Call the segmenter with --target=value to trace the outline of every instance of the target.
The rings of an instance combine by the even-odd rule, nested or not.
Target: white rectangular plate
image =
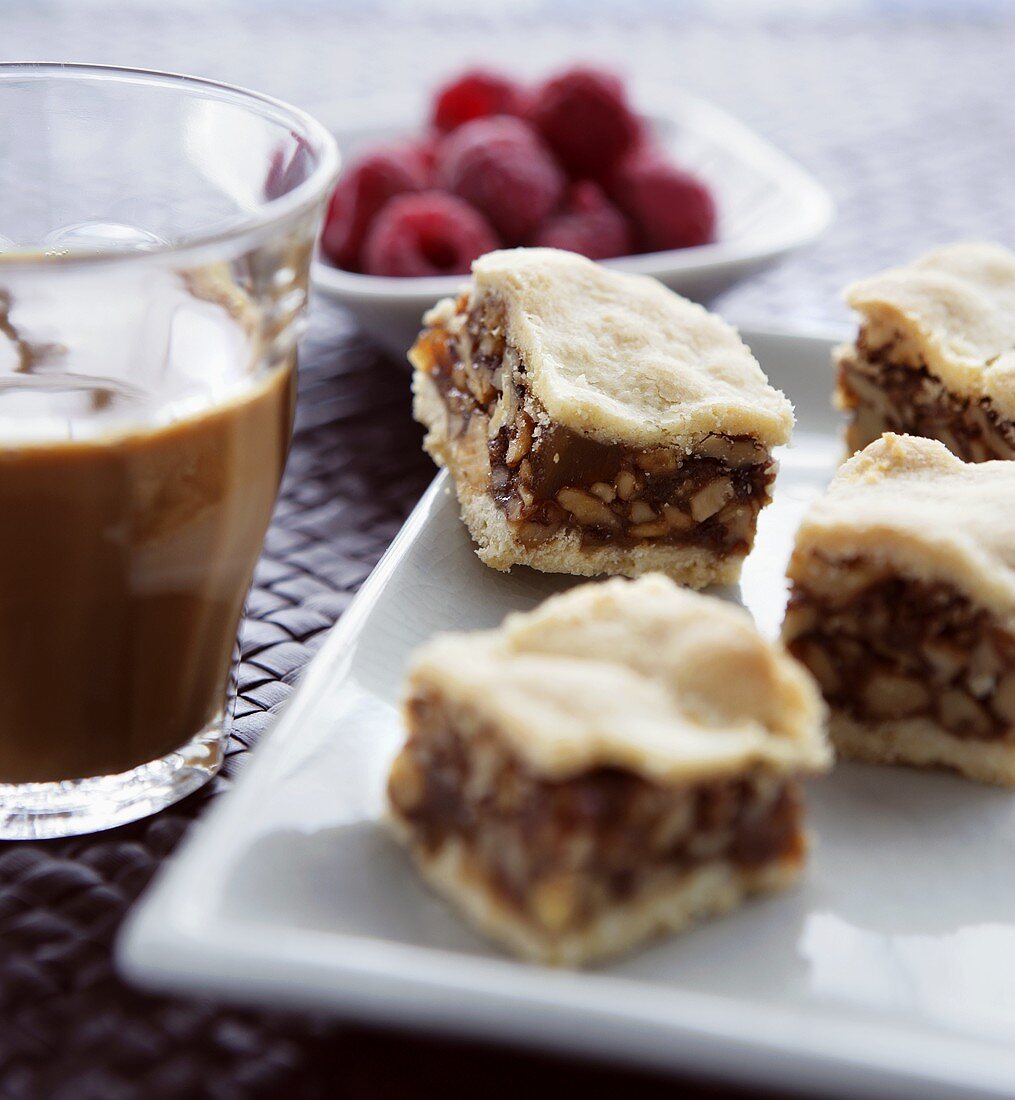
[[[149,986],[247,1001],[332,1009],[352,1016],[506,1039],[820,1093],[932,1098],[1015,1097],[1015,795],[940,774],[846,764],[810,788],[809,801],[818,844],[803,884],[591,972],[554,971],[516,962],[488,946],[421,886],[406,859],[377,824],[386,769],[402,737],[396,706],[410,649],[439,630],[493,626],[510,610],[528,607],[569,582],[521,569],[508,576],[492,572],[476,560],[443,476],[431,488],[313,663],[288,707],[232,792],[200,823],[129,920],[120,944],[120,963],[128,975]],[[829,478],[841,450],[830,403],[829,339],[745,333],[771,379],[796,401],[799,421],[794,446],[783,453],[775,502],[767,509],[738,594],[768,635],[775,634],[784,604],[783,570],[801,510]]]

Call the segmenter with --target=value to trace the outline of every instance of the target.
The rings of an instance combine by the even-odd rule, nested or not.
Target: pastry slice
[[[828,766],[821,698],[810,676],[779,647],[765,642],[741,607],[689,592],[659,574],[632,581],[619,579],[575,588],[528,613],[511,615],[496,631],[440,636],[419,649],[411,665],[405,713],[409,738],[392,766],[388,787],[391,820],[425,878],[484,932],[526,959],[572,966],[624,950],[657,933],[678,931],[694,919],[731,909],[752,892],[787,886],[798,876],[806,852],[799,777]]]
[[[689,586],[735,582],[754,537],[758,512],[769,500],[776,467],[770,450],[788,441],[794,420],[788,400],[771,387],[755,359],[730,325],[649,278],[612,271],[574,254],[548,249],[519,249],[490,253],[473,264],[473,281],[458,299],[441,301],[425,318],[426,327],[408,356],[414,365],[415,416],[427,427],[426,450],[452,474],[465,522],[484,562],[502,571],[521,563],[550,573],[636,575],[655,569]]]
[[[846,300],[862,317],[857,342],[837,349],[837,404],[850,415],[846,441],[851,454],[889,431],[939,439],[962,460],[975,462],[1015,456],[1015,253],[991,244],[958,244],[936,250],[909,265],[883,272],[847,288]]]
[[[826,493],[811,508],[800,527],[789,568],[791,595],[784,625],[784,642],[819,680],[831,708],[831,739],[842,755],[873,761],[948,766],[976,780],[1015,785],[1015,464],[1005,461],[965,464],[938,441],[887,434],[843,465]]]

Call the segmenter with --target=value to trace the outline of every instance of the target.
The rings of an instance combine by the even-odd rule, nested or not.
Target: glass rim
[[[48,268],[65,268],[98,264],[137,263],[199,252],[232,242],[260,239],[277,226],[308,210],[323,197],[339,175],[340,155],[335,136],[310,113],[267,94],[213,79],[157,70],[114,65],[36,61],[32,62],[0,62],[0,86],[10,77],[84,78],[88,76],[127,79],[149,84],[207,89],[232,102],[260,104],[310,140],[320,155],[320,161],[308,178],[284,195],[267,201],[257,210],[246,215],[241,223],[197,233],[177,243],[126,251],[87,249],[57,256],[26,256],[0,253],[0,270],[19,268],[39,273]]]

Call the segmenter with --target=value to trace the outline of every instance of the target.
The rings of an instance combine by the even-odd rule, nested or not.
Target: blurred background
[[[96,61],[181,71],[251,86],[301,105],[339,126],[343,110],[384,92],[418,91],[421,118],[425,110],[424,92],[467,65],[481,63],[534,79],[575,60],[605,63],[631,79],[636,103],[638,81],[682,87],[724,106],[811,170],[831,191],[839,207],[837,220],[821,244],[726,296],[717,306],[740,323],[815,325],[847,319],[838,294],[848,279],[945,241],[978,236],[1015,244],[1015,112],[1010,87],[1015,35],[1015,5],[1007,0],[552,0],[118,0],[5,0],[0,55],[7,59]]]

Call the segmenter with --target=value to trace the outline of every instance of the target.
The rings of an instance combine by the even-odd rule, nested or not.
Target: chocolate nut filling
[[[504,904],[542,929],[557,932],[581,928],[610,907],[673,882],[689,870],[708,861],[723,860],[748,869],[776,860],[803,857],[802,808],[797,781],[760,774],[668,789],[617,767],[601,767],[566,780],[548,780],[535,775],[492,729],[482,725],[464,737],[459,722],[434,692],[417,694],[407,706],[411,737],[392,768],[388,790],[394,812],[410,826],[415,843],[432,856],[451,840],[465,847],[471,873]]]
[[[855,355],[842,357],[839,362],[838,383],[838,404],[852,415],[846,431],[847,446],[854,452],[863,448],[887,431],[938,439],[964,461],[974,462],[1015,457],[1015,424],[998,413],[989,398],[971,399],[955,395],[924,365],[906,365],[892,361],[893,344],[872,349],[868,344],[865,332],[861,329]]]
[[[564,530],[578,530],[584,547],[609,544],[636,545],[646,540],[703,547],[723,554],[746,553],[752,546],[758,513],[768,501],[776,467],[766,448],[750,436],[707,435],[690,455],[678,448],[640,449],[604,443],[554,423],[526,385],[525,365],[506,344],[502,305],[489,299],[472,309],[464,295],[457,305],[464,322],[454,334],[439,326],[422,332],[417,345],[449,413],[452,435],[465,433],[474,414],[487,418],[491,493],[522,543],[534,546]]]
[[[830,705],[864,722],[922,718],[935,723],[956,738],[991,740],[1015,738],[1015,635],[986,611],[949,586],[886,575],[884,568],[856,558],[825,563],[839,580],[835,596],[793,585],[784,629],[789,650],[815,674]]]

